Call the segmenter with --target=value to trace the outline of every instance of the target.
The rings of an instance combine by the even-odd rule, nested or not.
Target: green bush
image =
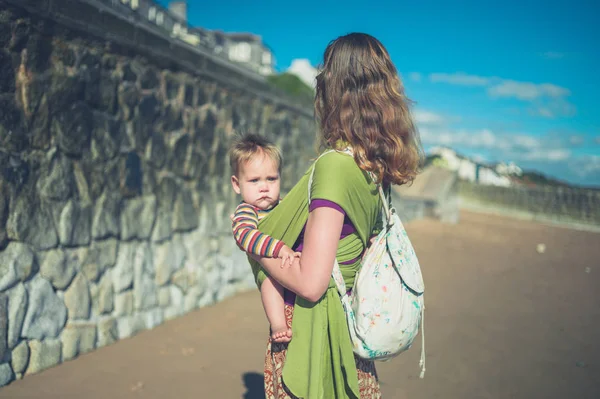
[[[272,85],[280,90],[301,101],[301,102],[309,104],[313,102],[314,98],[314,90],[303,82],[300,78],[293,74],[287,73],[269,75],[266,80]]]

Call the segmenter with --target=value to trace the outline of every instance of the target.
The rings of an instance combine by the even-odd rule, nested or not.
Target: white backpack
[[[361,267],[356,276],[352,292],[348,294],[337,260],[332,273],[344,308],[355,353],[359,357],[370,360],[388,360],[410,348],[421,326],[422,345],[420,362],[421,370],[420,378],[424,378],[425,366],[424,318],[424,282],[417,257],[403,225],[394,208],[389,206],[382,189],[378,184],[378,189],[383,203],[384,227],[363,255]],[[314,171],[314,167],[309,182],[309,201]],[[351,150],[347,149],[343,153],[352,155]]]

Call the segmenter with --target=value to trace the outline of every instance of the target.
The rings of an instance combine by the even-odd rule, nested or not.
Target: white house
[[[452,149],[444,147],[435,147],[429,152],[433,155],[439,156],[441,161],[436,162],[433,164],[455,171],[460,179],[483,185],[490,185],[507,187],[512,185],[511,179],[506,175],[502,175],[492,168],[481,163],[476,162],[468,158],[459,155]]]

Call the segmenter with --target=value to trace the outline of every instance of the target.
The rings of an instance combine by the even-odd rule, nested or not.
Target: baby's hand
[[[295,252],[290,248],[288,246],[284,245],[280,250],[278,256],[282,260],[281,264],[281,268],[282,268],[289,262],[288,266],[291,266],[295,257],[300,257],[300,253],[299,252]]]

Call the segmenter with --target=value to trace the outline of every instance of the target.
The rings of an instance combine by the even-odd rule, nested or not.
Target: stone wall
[[[463,208],[479,211],[487,211],[516,216],[522,218],[547,222],[576,225],[588,229],[600,229],[600,190],[592,190],[571,188],[549,187],[537,187],[533,188],[519,187],[505,187],[487,186],[461,181],[459,185],[461,204]]]
[[[226,149],[236,131],[253,131],[272,137],[282,148],[285,159],[282,184],[288,190],[309,164],[315,129],[311,113],[276,95],[261,81],[185,47],[134,26],[131,30],[115,16],[92,9],[86,2],[21,0],[17,2],[0,2],[0,246],[0,386],[127,337],[202,306],[206,306],[253,285],[248,264],[231,237],[229,216],[239,200],[230,188]],[[172,56],[160,51],[171,48]],[[69,15],[81,17],[75,23]]]

